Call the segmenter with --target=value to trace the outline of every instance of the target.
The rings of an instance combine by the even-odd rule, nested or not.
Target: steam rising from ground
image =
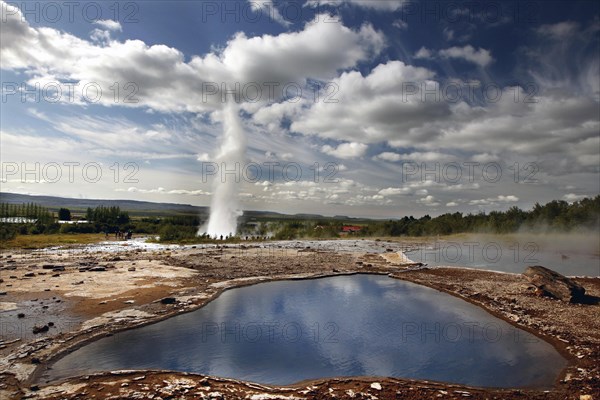
[[[224,175],[223,168],[232,171],[239,165],[243,163],[246,149],[246,137],[239,114],[238,104],[230,100],[225,106],[222,113],[222,122],[224,129],[221,146],[215,160],[220,169],[220,173],[215,176],[213,183],[213,195],[210,208],[210,216],[208,222],[199,228],[198,235],[207,234],[212,237],[235,235],[237,228],[237,219],[242,214],[239,202],[239,180],[235,174]]]

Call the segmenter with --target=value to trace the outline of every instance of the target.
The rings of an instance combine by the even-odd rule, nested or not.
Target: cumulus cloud
[[[567,193],[569,194],[565,194],[563,197],[564,200],[570,203],[572,203],[576,201],[582,200],[584,198],[589,197],[591,197],[587,195],[583,195],[572,193]]]
[[[498,195],[497,197],[493,198],[481,199],[468,201],[470,205],[483,206],[490,206],[499,204],[514,203],[519,201],[519,197],[512,195]]]
[[[426,69],[407,65],[399,61],[391,61],[374,68],[369,75],[364,76],[358,71],[346,72],[331,82],[337,89],[336,97],[338,101],[334,103],[319,102],[303,109],[292,123],[290,129],[305,134],[340,140],[350,140],[365,143],[373,143],[389,140],[394,137],[406,134],[412,127],[419,126],[429,121],[449,116],[450,110],[447,104],[433,101],[422,101],[418,95],[407,97],[403,96],[407,82],[422,82],[427,81],[434,76],[433,72]]]
[[[339,145],[335,148],[331,146],[327,145],[323,146],[321,150],[325,153],[342,159],[348,159],[360,157],[364,155],[368,147],[367,145],[354,142],[349,143],[343,143]]]
[[[255,12],[264,13],[269,16],[275,21],[279,23],[285,27],[289,27],[291,24],[291,22],[286,20],[281,14],[272,0],[248,0],[252,10]]]
[[[482,67],[485,67],[494,61],[490,51],[482,48],[476,49],[472,45],[467,45],[463,47],[454,46],[449,48],[436,51],[429,49],[423,46],[415,53],[414,58],[417,59],[433,59],[439,57],[445,59],[461,59],[465,61],[470,62]],[[448,40],[452,39],[452,34],[446,39]]]
[[[476,49],[472,45],[468,45],[463,47],[459,47],[455,46],[447,49],[440,50],[438,53],[442,58],[447,58],[462,59],[480,66],[485,67],[494,61],[491,55],[490,51],[482,48]]]
[[[431,50],[430,50],[425,47],[421,47],[414,56],[417,59],[429,59],[433,58],[433,54]]]
[[[416,201],[419,203],[428,207],[436,207],[440,205],[440,202],[432,195],[428,195]]]
[[[376,156],[375,155],[375,159],[391,162],[397,162],[402,160],[402,156],[400,154],[392,152],[383,152]]]
[[[306,4],[308,6],[314,7],[326,5],[335,6],[339,6],[345,4],[363,8],[371,9],[381,11],[395,11],[401,9],[406,0],[308,0]]]
[[[95,21],[95,25],[96,24],[107,30],[112,31],[122,31],[122,26],[120,22],[108,19],[106,20],[101,20]]]
[[[390,188],[383,189],[378,192],[378,194],[385,197],[390,196],[404,195],[410,193],[412,188],[408,187],[398,188],[394,188],[390,187]]]
[[[242,33],[236,34],[222,50],[201,56],[194,56],[187,62],[179,50],[163,45],[148,45],[141,40],[107,41],[107,35],[97,32],[94,37],[104,43],[97,44],[51,28],[35,28],[29,25],[20,12],[9,13],[2,6],[2,45],[0,51],[4,69],[22,69],[30,72],[30,84],[67,80],[77,82],[79,90],[90,81],[101,88],[104,93],[111,93],[110,87],[116,82],[134,85],[136,102],[120,102],[125,107],[148,107],[154,110],[169,112],[204,112],[219,109],[223,99],[223,89],[234,90],[240,100],[249,81],[265,91],[260,98],[262,105],[282,97],[285,85],[295,83],[304,86],[309,78],[325,80],[335,77],[338,71],[353,67],[359,62],[379,53],[385,45],[384,35],[366,23],[356,31],[348,28],[338,21],[330,21],[322,16],[306,24],[303,30],[273,35],[249,37]],[[103,96],[98,102],[107,105],[115,104],[112,96]],[[115,24],[103,20],[102,25],[115,28]],[[331,47],[329,39],[337,44]]]

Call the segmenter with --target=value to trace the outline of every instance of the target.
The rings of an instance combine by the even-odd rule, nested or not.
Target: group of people
[[[115,232],[115,239],[120,240],[130,240],[132,237],[133,233],[131,230],[123,231],[119,230],[121,229],[117,229]],[[105,231],[105,236],[107,240],[109,236],[109,230]]]

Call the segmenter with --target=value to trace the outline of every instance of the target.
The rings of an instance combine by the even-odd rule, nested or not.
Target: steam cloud
[[[213,182],[213,195],[210,208],[210,214],[208,222],[199,228],[198,235],[207,234],[212,237],[235,235],[237,230],[237,220],[242,214],[239,202],[239,180],[233,174],[225,175],[224,168],[232,172],[244,159],[246,147],[246,137],[239,114],[239,106],[233,101],[228,101],[222,112],[222,122],[224,129],[221,146],[215,160],[221,169],[221,175],[217,174]]]

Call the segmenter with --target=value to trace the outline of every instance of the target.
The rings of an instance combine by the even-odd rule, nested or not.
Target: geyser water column
[[[239,114],[239,105],[234,101],[228,101],[223,108],[222,115],[223,132],[221,148],[216,156],[219,172],[215,175],[213,183],[213,196],[211,200],[209,221],[199,229],[198,235],[207,234],[212,237],[228,236],[236,234],[238,217],[242,214],[239,202],[239,189],[242,181],[234,174],[225,174],[224,171],[240,170],[245,157],[246,143],[246,137]]]

